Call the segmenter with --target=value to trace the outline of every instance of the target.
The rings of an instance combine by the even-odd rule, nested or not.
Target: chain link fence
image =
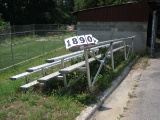
[[[0,26],[0,69],[7,68],[5,67],[11,66],[18,63],[32,58],[37,56],[42,55],[49,52],[62,47],[64,46],[64,39],[76,35],[76,30],[67,30],[67,25],[61,24],[34,24],[30,25],[26,25]]]

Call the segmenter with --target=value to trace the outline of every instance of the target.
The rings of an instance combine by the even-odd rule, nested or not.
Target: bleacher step
[[[35,81],[29,83],[22,86],[20,86],[20,88],[25,89],[26,89],[39,83],[36,79]]]

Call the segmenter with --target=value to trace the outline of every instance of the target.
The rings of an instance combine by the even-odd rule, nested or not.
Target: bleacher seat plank
[[[26,89],[39,83],[36,79],[35,81],[28,83],[22,86],[19,87],[21,88]]]
[[[9,78],[12,80],[17,80],[19,78],[29,75],[29,73],[27,72],[22,73],[11,77]]]
[[[23,77],[27,76],[34,73],[38,71],[37,69],[36,71],[30,72],[25,72],[14,76],[10,77],[10,80],[16,80]]]
[[[79,52],[75,52],[68,54],[64,55],[52,58],[46,60],[47,63],[50,63],[63,59],[70,57],[75,57],[73,56],[83,54],[83,51],[77,51]]]
[[[43,83],[47,82],[47,81],[60,75],[62,73],[57,72],[53,72],[55,73],[50,74],[38,79],[38,82]]]
[[[37,66],[30,68],[25,71],[29,72],[32,72],[36,70],[41,70],[43,67],[45,69],[51,67],[61,64],[61,63],[60,59],[59,61],[56,61],[51,63],[47,63]],[[84,55],[82,54],[77,54],[79,55],[75,55],[64,59],[64,62],[71,61],[69,60],[76,58],[81,57]]]
[[[60,70],[59,72],[63,74],[67,74],[79,68],[80,67],[85,65],[85,61],[83,61],[78,63],[77,63],[73,65]],[[94,61],[95,59],[94,58],[90,58],[89,61],[90,62]],[[100,56],[102,55],[99,55],[95,57],[99,58],[102,57]]]
[[[56,61],[58,62],[51,63],[47,63],[37,66],[30,68],[25,71],[30,72],[32,72],[37,70],[41,70],[43,68],[48,68],[54,66],[55,66],[61,63],[60,61]]]

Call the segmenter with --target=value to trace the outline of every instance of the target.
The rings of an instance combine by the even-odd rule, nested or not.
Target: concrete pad
[[[118,86],[121,88],[123,88],[123,85],[119,85],[121,86],[118,85],[124,80],[127,75],[129,76],[128,80],[126,80],[126,84],[129,83],[131,82],[129,81],[133,81],[137,80],[133,77],[132,79],[132,76],[139,76],[139,74],[133,74],[132,72],[128,75],[129,72],[133,64],[135,63],[136,59],[128,65],[122,72],[120,76],[115,79],[112,83],[111,87],[109,88],[105,91],[99,96],[98,95],[99,101],[99,102],[95,104],[93,104],[89,106],[85,109],[83,110],[79,116],[77,116],[76,120],[85,120],[90,119],[97,110],[102,105],[106,100]],[[115,101],[116,103],[118,98],[119,100],[119,96],[123,96],[122,95],[121,93],[123,93],[123,90],[119,90],[122,92],[119,93],[117,93],[117,99],[116,97]],[[108,109],[105,105],[103,108],[108,110]],[[122,97],[124,97],[126,99],[127,99],[127,95]],[[124,101],[123,99],[120,100]],[[127,91],[126,94],[128,93]]]
[[[127,77],[124,80],[117,88],[108,98],[96,113],[92,116],[91,120],[116,120],[120,118],[123,114],[123,110],[124,111],[128,101],[129,101],[130,98],[129,98],[128,94],[132,94],[134,90],[134,85],[137,84],[137,80],[141,73],[141,71],[139,70],[137,71],[133,70],[133,71],[131,70]]]

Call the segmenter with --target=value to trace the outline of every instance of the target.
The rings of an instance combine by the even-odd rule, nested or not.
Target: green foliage
[[[0,118],[1,120],[5,120],[7,116],[7,113],[2,111],[1,113],[0,111]]]
[[[25,93],[27,94],[22,94],[20,98],[21,101],[28,101],[30,97],[29,94],[30,93]]]
[[[67,30],[67,26],[65,25],[61,25],[59,28],[59,30]]]
[[[90,8],[103,6],[115,4],[119,4],[124,3],[129,1],[131,0],[74,0],[75,5],[74,6],[74,10],[79,10],[86,9]]]
[[[125,3],[133,0],[116,0],[116,2],[115,0],[113,4],[120,4]]]
[[[5,21],[10,21],[11,25],[15,25],[30,24],[41,24],[60,23],[72,23],[73,19],[73,18],[70,12],[74,11],[73,10],[74,4],[74,0],[43,0],[39,1],[33,0],[24,0],[22,1],[16,0],[12,1],[1,1],[0,4],[0,9]]]
[[[28,103],[33,106],[36,106],[37,105],[37,101],[35,100],[29,100]]]
[[[3,25],[7,25],[7,21],[6,23],[2,18],[2,14],[0,12],[0,26]]]
[[[79,10],[86,9],[96,7],[110,5],[115,4],[119,4],[124,3],[130,1],[135,1],[133,0],[42,0],[37,2],[36,0],[25,0],[21,1],[17,0],[12,0],[8,1],[1,1],[0,8],[2,9],[0,9],[4,19],[2,22],[0,18],[0,24],[5,24],[4,20],[5,21],[10,21],[11,25],[33,24],[42,24],[61,23],[71,24],[75,23],[75,17],[70,13],[77,10]]]
[[[74,5],[75,3],[74,8],[74,10],[80,10],[85,8],[85,0],[74,0]]]

